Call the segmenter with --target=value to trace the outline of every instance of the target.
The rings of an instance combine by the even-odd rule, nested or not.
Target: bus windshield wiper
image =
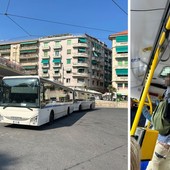
[[[3,107],[4,110],[5,108],[11,106],[8,104]]]
[[[24,107],[26,108],[32,111],[33,111],[33,109],[29,107]]]

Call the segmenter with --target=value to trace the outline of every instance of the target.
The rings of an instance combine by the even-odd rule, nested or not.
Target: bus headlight
[[[37,123],[38,120],[38,116],[34,116],[36,117],[31,118],[30,122],[34,124]]]

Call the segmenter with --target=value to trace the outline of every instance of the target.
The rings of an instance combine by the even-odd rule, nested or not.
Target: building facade
[[[111,82],[112,70],[112,57],[111,59],[112,51],[106,45],[95,38],[90,36],[86,34],[80,35],[63,34],[57,35],[44,37],[34,40],[30,40],[19,42],[14,42],[6,44],[0,44],[0,49],[5,48],[4,53],[0,52],[0,56],[4,57],[19,63],[23,66],[27,74],[35,75],[37,74],[42,77],[49,79],[58,81],[66,86],[83,88],[105,92],[108,86]]]
[[[117,90],[117,94],[122,94],[120,95],[127,96],[128,94],[128,32],[126,31],[115,34],[111,35],[110,34],[109,38],[112,42],[112,86],[116,88]]]

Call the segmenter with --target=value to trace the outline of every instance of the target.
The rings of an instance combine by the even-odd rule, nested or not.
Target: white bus
[[[73,101],[73,94],[74,94],[72,89],[64,86],[55,82],[41,78],[38,76],[11,76],[9,77],[4,77],[2,80],[2,84],[0,90],[0,123],[18,124],[25,125],[39,126],[49,122],[51,123],[56,119],[63,116],[71,114],[74,110]]]
[[[95,108],[95,99],[100,99],[102,97],[102,93],[92,90],[87,90],[75,88],[74,91],[74,111],[80,111],[84,110],[89,109],[91,110]]]

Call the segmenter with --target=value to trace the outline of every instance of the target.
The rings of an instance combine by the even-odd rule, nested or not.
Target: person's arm
[[[142,113],[146,119],[148,119],[151,123],[151,115],[148,109],[147,110],[147,106],[144,105],[142,112]]]

